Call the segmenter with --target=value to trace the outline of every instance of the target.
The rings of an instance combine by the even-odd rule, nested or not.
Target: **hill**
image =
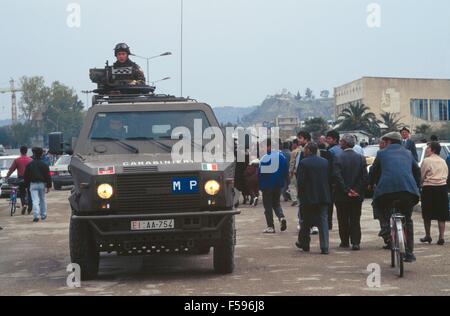
[[[333,119],[334,113],[334,99],[332,98],[311,99],[299,98],[288,92],[267,97],[260,106],[250,113],[242,118],[241,120],[245,125],[249,125],[257,123],[268,122],[274,121],[277,116],[296,116],[300,118],[300,120],[305,120],[311,117],[321,117],[327,120]]]
[[[254,111],[257,107],[256,106],[244,107],[226,106],[224,107],[217,107],[213,108],[213,110],[219,121],[219,123],[227,124],[228,123],[237,124],[239,120],[240,120],[245,116],[249,114]]]

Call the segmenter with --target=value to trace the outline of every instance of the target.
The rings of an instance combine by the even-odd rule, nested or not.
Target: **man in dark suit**
[[[317,144],[313,143],[308,143],[304,150],[305,158],[300,161],[297,172],[297,179],[301,214],[302,220],[298,240],[295,245],[307,253],[310,249],[310,231],[312,226],[317,226],[319,229],[320,246],[322,254],[329,254],[329,240],[328,217],[328,207],[332,202],[331,198],[330,181],[329,165],[327,160],[317,156],[318,150]]]
[[[411,152],[416,162],[419,162],[419,159],[415,143],[410,138],[410,131],[408,128],[404,127],[400,132],[402,137],[402,143],[401,141],[402,146]]]
[[[351,242],[353,251],[360,250],[361,236],[361,229],[360,220],[362,212],[362,204],[365,194],[365,189],[368,183],[368,176],[366,162],[365,158],[354,151],[355,139],[353,135],[345,134],[340,141],[341,148],[345,151],[340,155],[335,157],[333,168],[333,179],[336,184],[334,199],[337,210],[337,214],[339,226],[339,233],[341,241],[340,248],[349,248]]]

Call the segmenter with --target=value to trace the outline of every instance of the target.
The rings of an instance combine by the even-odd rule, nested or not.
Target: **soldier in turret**
[[[116,45],[114,50],[117,61],[113,65],[112,73],[114,80],[119,81],[127,81],[128,84],[133,85],[145,85],[146,80],[143,72],[139,66],[128,58],[132,55],[129,47],[126,43],[120,43]]]

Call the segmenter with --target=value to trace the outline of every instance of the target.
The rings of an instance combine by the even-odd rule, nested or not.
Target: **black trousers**
[[[361,241],[361,226],[362,202],[358,200],[352,200],[354,201],[342,202],[336,202],[337,214],[338,221],[339,227],[339,233],[341,241],[343,245],[360,245]]]

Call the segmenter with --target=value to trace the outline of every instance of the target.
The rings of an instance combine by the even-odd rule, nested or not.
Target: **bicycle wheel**
[[[397,273],[400,278],[402,278],[404,275],[404,255],[401,251],[400,244],[400,239],[397,231],[396,236],[395,249],[396,265]]]

